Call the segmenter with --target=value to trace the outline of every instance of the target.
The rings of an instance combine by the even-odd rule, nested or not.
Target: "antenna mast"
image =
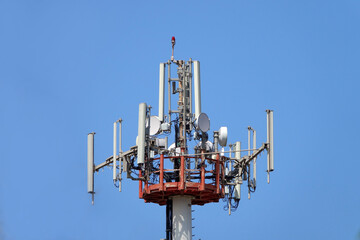
[[[174,60],[175,37],[171,37],[172,53],[171,59],[164,63],[160,63],[159,74],[159,108],[157,116],[151,114],[151,107],[145,103],[140,103],[139,107],[138,128],[138,136],[135,145],[126,151],[122,151],[122,129],[122,118],[114,122],[113,155],[107,158],[104,162],[97,165],[94,164],[94,133],[88,134],[88,192],[94,196],[94,172],[98,171],[105,166],[113,166],[113,182],[121,192],[122,173],[126,171],[126,177],[139,182],[139,195],[144,201],[166,206],[166,240],[179,240],[192,239],[192,205],[202,205],[223,199],[226,203],[224,207],[230,214],[238,207],[241,196],[241,186],[247,181],[248,198],[256,189],[256,162],[262,152],[267,150],[267,163],[268,183],[270,182],[269,173],[274,170],[273,123],[273,110],[267,110],[267,140],[260,147],[256,147],[256,131],[249,125],[248,130],[248,149],[241,149],[240,141],[227,144],[228,128],[223,126],[213,132],[212,142],[209,138],[210,120],[206,113],[202,112],[201,103],[200,68],[200,62],[192,60]],[[165,68],[168,70],[167,85],[168,111],[165,115]],[[171,73],[172,63],[177,67],[177,77],[173,79]],[[171,98],[177,94],[177,107],[173,110]],[[168,147],[168,139],[174,142]],[[119,136],[117,136],[117,126],[119,126]],[[241,153],[248,153],[243,157]],[[252,174],[250,168],[252,162]],[[228,151],[225,146],[229,146]],[[194,144],[195,140],[199,143]]]

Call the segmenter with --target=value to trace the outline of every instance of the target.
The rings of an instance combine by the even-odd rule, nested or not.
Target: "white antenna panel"
[[[151,116],[150,118],[150,125],[149,134],[152,136],[158,134],[161,128],[161,121],[158,116]],[[146,121],[146,125],[147,129],[149,127],[149,123],[148,123],[149,121]]]
[[[227,143],[227,138],[228,134],[227,127],[221,127],[219,130],[219,144],[223,147],[225,147]]]
[[[200,63],[199,61],[195,61],[193,62],[194,68],[194,91],[195,109],[195,117],[197,118],[201,113],[201,93],[200,74]]]
[[[88,173],[87,171],[88,189],[88,193],[94,193],[94,134],[96,133],[89,133],[88,136],[88,143],[87,162],[87,167]]]
[[[159,115],[158,113],[160,121],[164,121],[164,108],[165,84],[165,63],[160,63],[159,76]]]
[[[137,163],[139,164],[143,164],[145,161],[145,134],[146,126],[145,128],[146,122],[146,110],[147,106],[146,103],[141,103],[139,106],[139,110],[138,129],[138,141],[137,148],[138,146],[137,152],[138,150],[137,157]]]

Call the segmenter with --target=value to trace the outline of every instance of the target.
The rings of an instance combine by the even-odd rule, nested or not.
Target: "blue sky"
[[[158,63],[169,60],[171,53],[170,36],[177,36],[175,55],[178,59],[198,59],[201,63],[203,110],[210,116],[212,131],[224,125],[229,127],[229,142],[242,141],[246,146],[248,124],[258,130],[258,144],[266,140],[266,120],[265,109],[274,109],[275,168],[270,185],[266,184],[265,155],[258,162],[258,188],[251,200],[242,199],[238,210],[229,217],[224,210],[222,202],[194,208],[195,239],[360,239],[360,162],[357,154],[360,129],[359,124],[360,30],[360,1],[333,1],[110,1],[4,1],[0,3],[0,239],[10,240],[35,239],[157,239],[165,237],[165,208],[152,204],[145,204],[138,196],[137,183],[128,180],[123,182],[123,192],[119,193],[112,185],[112,171],[108,168],[95,177],[96,198],[95,206],[91,206],[90,197],[86,192],[86,137],[88,132],[96,131],[95,160],[98,164],[112,154],[112,124],[117,118],[123,117],[123,144],[125,150],[136,143],[138,106],[139,102],[148,102],[157,113],[158,91]]]

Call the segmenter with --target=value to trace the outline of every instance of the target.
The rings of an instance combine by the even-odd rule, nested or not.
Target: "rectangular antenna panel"
[[[117,151],[117,122],[114,122],[113,125],[113,180],[115,181],[117,177],[116,174],[117,165],[116,161]]]
[[[255,182],[256,185],[256,162],[257,158],[255,157],[253,160],[253,178]],[[253,149],[256,149],[256,132],[257,131],[253,130]]]
[[[236,183],[234,191],[234,198],[238,200],[242,199],[241,198],[241,185],[238,181],[238,183]]]
[[[159,112],[158,116],[161,122],[165,121],[164,120],[164,104],[165,86],[165,63],[160,63],[159,78]]]
[[[94,134],[96,133],[89,133],[87,139],[88,148],[87,151],[87,173],[88,193],[94,193]]]
[[[235,159],[239,161],[240,161],[241,157],[241,151],[240,153],[241,148],[241,144],[239,141],[235,143]]]
[[[137,162],[138,164],[142,164],[144,163],[145,151],[145,143],[146,117],[146,110],[147,106],[146,103],[140,103],[139,106],[139,110],[138,129],[138,141],[137,148],[138,146],[137,153]]]
[[[274,152],[273,133],[273,111],[271,110],[267,110],[267,143],[269,144],[267,157],[268,159],[268,170],[269,172],[274,170]]]
[[[194,86],[195,110],[195,116],[196,118],[200,115],[201,111],[201,93],[200,74],[200,63],[199,61],[195,61],[193,62],[194,66]]]

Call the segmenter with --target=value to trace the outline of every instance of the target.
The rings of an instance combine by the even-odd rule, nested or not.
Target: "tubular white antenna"
[[[147,107],[146,103],[140,103],[139,106],[139,110],[138,129],[138,139],[137,152],[138,150],[137,157],[137,163],[139,164],[143,164],[145,161],[145,136],[146,126],[145,128],[146,122],[146,111]]]
[[[122,118],[121,118],[118,120],[119,124],[119,154],[123,153],[122,152]]]
[[[248,154],[249,158],[251,154],[251,129],[252,129],[249,125],[248,128]],[[248,199],[250,199],[250,189],[248,189]],[[250,163],[249,166],[250,168]],[[249,173],[250,175],[250,172]]]
[[[253,160],[253,172],[254,186],[256,186],[256,158],[257,160],[256,156]],[[256,130],[253,129],[253,149],[256,149]]]
[[[241,172],[239,172],[239,175],[236,182],[234,193],[234,198],[238,200],[242,199],[241,198],[241,182],[242,184]],[[235,159],[239,162],[241,158],[241,142],[239,141],[235,143]]]
[[[190,79],[189,84],[189,112],[192,116],[193,112],[193,108],[192,105],[193,101],[192,97],[193,99],[192,88],[192,79]],[[189,65],[190,69],[191,74],[192,72],[192,64]],[[192,62],[192,60],[190,57],[190,62]],[[192,130],[192,125],[191,128]]]
[[[234,145],[230,144],[229,147],[229,160],[230,158],[229,163],[229,170],[231,173],[232,169],[232,159],[231,161],[232,157],[232,146]]]
[[[227,140],[228,132],[227,127],[220,127],[219,132],[219,143],[222,147],[226,146],[227,142]]]
[[[87,161],[87,177],[88,193],[91,193],[92,195],[92,204],[94,204],[94,137],[95,133],[93,132],[94,133],[89,133],[87,138],[88,142]]]
[[[239,162],[241,158],[241,142],[239,141],[238,140],[235,144],[235,159]]]
[[[122,150],[122,120],[121,118],[118,120],[119,124],[119,189],[120,193],[121,191],[122,185],[121,187],[122,181],[122,169],[123,165]]]
[[[168,136],[166,136],[165,139],[165,147],[163,148],[168,149]]]
[[[234,198],[238,200],[242,199],[241,198],[241,178],[240,176],[236,183],[234,193]]]
[[[165,63],[160,63],[159,76],[159,105],[158,116],[161,122],[165,121],[164,120],[164,105],[165,87]]]
[[[116,168],[117,168],[116,160],[117,154],[117,121],[113,123],[113,181],[116,182],[117,178]]]
[[[167,119],[170,123],[171,121],[171,71],[170,62],[171,64],[170,59],[167,64],[168,64],[168,119]]]
[[[267,114],[267,145],[268,143],[267,152],[268,152],[267,156],[268,170],[267,168],[268,176],[268,183],[270,183],[270,172],[274,170],[273,155],[273,111],[271,110],[266,110]]]
[[[252,151],[253,154],[254,152],[255,147],[254,145],[252,149],[251,147],[251,131],[254,132],[254,129],[250,126],[248,126],[248,155],[250,156]],[[250,191],[250,187],[248,190],[248,199],[250,199],[251,195]],[[249,170],[249,175],[250,173],[250,169]],[[251,179],[248,180],[251,181]],[[253,164],[254,166],[254,161]],[[250,164],[249,167],[250,168]]]
[[[200,114],[202,112],[201,109],[201,93],[200,74],[200,62],[198,61],[193,61],[194,67],[194,88],[195,106],[195,117],[197,118]]]

